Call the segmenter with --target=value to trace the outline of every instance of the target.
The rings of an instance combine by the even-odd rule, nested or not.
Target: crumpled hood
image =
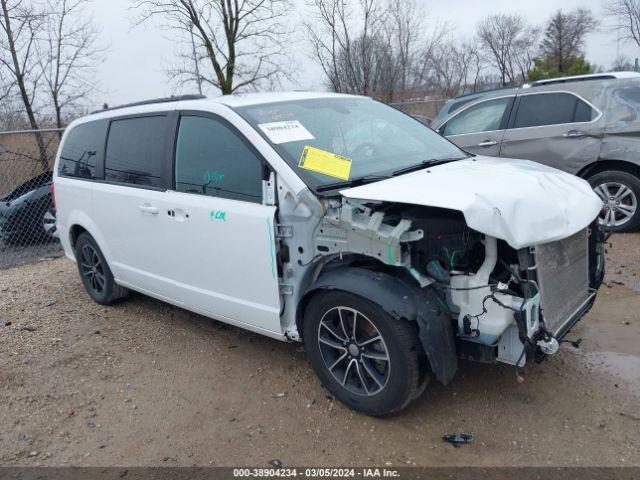
[[[443,164],[363,186],[346,189],[340,192],[345,198],[402,203],[458,210],[462,212],[469,227],[482,233],[504,240],[515,249],[551,242],[568,237],[589,225],[596,218],[603,205],[587,182],[575,176],[531,161],[478,156],[474,158]]]

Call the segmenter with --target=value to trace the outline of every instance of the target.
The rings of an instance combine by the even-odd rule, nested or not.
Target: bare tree
[[[614,58],[613,62],[610,68],[611,71],[629,71],[634,70],[634,65],[629,61],[628,57],[621,54]]]
[[[39,126],[36,116],[34,106],[36,92],[42,76],[36,52],[37,43],[44,17],[31,5],[21,0],[0,0],[1,17],[0,30],[0,67],[3,71],[2,75],[11,87],[17,88],[31,129],[38,130]],[[48,158],[45,143],[41,134],[36,132],[35,136],[39,154],[39,161],[43,169],[48,169]]]
[[[43,79],[49,94],[55,118],[56,127],[63,127],[65,110],[75,107],[95,89],[95,71],[101,60],[103,51],[97,46],[98,32],[92,20],[87,18],[83,18],[82,11],[89,4],[88,0],[47,0],[45,31],[39,46],[40,53],[38,57],[43,73]]]
[[[605,6],[606,13],[613,21],[613,28],[621,33],[621,38],[634,41],[640,48],[640,2],[637,0],[610,0]]]
[[[333,91],[372,95],[375,52],[383,48],[382,33],[384,12],[380,0],[359,0],[352,2],[345,0],[313,0],[309,3],[312,10],[313,20],[305,24],[313,50],[313,55],[320,65],[327,77]],[[353,20],[358,17],[359,21]]]
[[[526,26],[516,40],[510,56],[510,68],[521,81],[526,81],[529,72],[534,66],[534,61],[539,49],[540,35],[540,31],[538,27]]]
[[[385,24],[386,35],[389,40],[389,49],[395,62],[395,71],[392,75],[397,79],[396,95],[402,98],[406,96],[408,88],[413,86],[412,76],[418,50],[418,44],[423,36],[424,26],[424,16],[419,10],[414,0],[391,0],[389,7],[389,16]]]
[[[471,91],[476,91],[480,85],[481,73],[486,64],[479,45],[473,40],[458,39],[450,35],[438,39],[422,50],[421,60],[418,64],[418,74],[422,81],[429,89],[436,90],[439,96],[452,97]]]
[[[389,102],[406,98],[423,79],[417,67],[422,61],[422,48],[433,43],[434,32],[430,35],[424,24],[424,13],[419,10],[414,0],[309,0],[309,6],[313,16],[305,25],[312,48],[312,55],[324,71],[330,88],[335,91],[369,95]]]
[[[12,78],[8,76],[4,69],[0,68],[0,105],[5,106],[8,99],[12,92],[16,82],[15,78]]]
[[[579,7],[567,13],[559,10],[552,16],[547,25],[540,48],[543,59],[553,62],[559,73],[567,72],[576,58],[581,56],[586,36],[596,30],[599,22],[595,18],[589,9]]]
[[[182,57],[189,60],[171,71],[179,81],[202,81],[215,87],[225,94],[230,94],[246,87],[254,86],[263,81],[270,81],[286,75],[284,47],[285,36],[290,32],[284,21],[290,6],[290,0],[133,0],[135,6],[141,13],[136,22],[141,23],[153,17],[161,17],[167,27],[182,35],[181,39],[186,46],[188,52]],[[194,43],[190,42],[193,33]]]
[[[522,16],[515,14],[494,14],[487,17],[477,25],[477,36],[481,45],[491,62],[500,73],[502,85],[518,82],[518,73],[516,67],[516,60],[519,56],[518,50],[523,44],[523,37],[527,29],[526,23]]]

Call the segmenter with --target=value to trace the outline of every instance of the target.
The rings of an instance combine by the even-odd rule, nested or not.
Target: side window
[[[623,121],[630,122],[640,120],[640,86],[632,85],[619,88],[613,91],[611,95],[612,99],[609,103],[609,108],[607,109],[608,121],[612,122],[617,121]]]
[[[459,109],[474,99],[470,99],[465,99],[452,104],[450,108],[448,113],[451,114]]]
[[[499,130],[505,111],[512,98],[500,98],[498,99],[486,101],[470,107],[457,115],[447,122],[442,133],[444,136],[457,135],[476,133],[487,131]]]
[[[583,101],[577,98],[575,113],[574,118],[574,122],[588,122],[592,120],[596,116],[594,111],[590,105]]]
[[[223,123],[212,118],[196,116],[182,116],[180,123],[176,151],[175,169],[176,191],[258,203],[262,203],[262,162],[237,134]]]
[[[522,128],[549,125],[554,125],[577,122],[586,122],[591,121],[593,115],[592,108],[586,103],[576,96],[568,93],[560,93],[552,93],[524,95],[520,97],[519,104],[515,119],[512,128]]]
[[[113,121],[110,126],[108,137],[105,161],[105,179],[111,181],[151,187],[162,187],[162,165],[165,154],[165,141],[167,134],[168,121],[166,116],[151,116],[147,117],[133,118]]]
[[[62,176],[91,179],[96,178],[97,174],[96,167],[98,163],[97,160],[100,155],[101,158],[107,123],[104,121],[95,121],[82,124],[75,127],[68,133],[62,146],[58,168],[58,174]]]

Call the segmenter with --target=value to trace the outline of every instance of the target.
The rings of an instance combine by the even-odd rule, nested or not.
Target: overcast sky
[[[113,105],[145,99],[170,95],[176,92],[162,70],[171,63],[175,49],[173,43],[165,31],[156,23],[132,28],[131,17],[136,13],[130,10],[131,0],[93,0],[93,18],[100,27],[103,42],[109,46],[105,60],[98,72],[99,91],[94,95],[96,107],[105,102]],[[427,25],[442,22],[455,25],[458,35],[472,35],[478,20],[489,14],[501,12],[522,14],[530,23],[543,24],[554,11],[561,7],[566,10],[581,5],[591,8],[597,18],[601,17],[603,0],[434,0],[416,0],[424,7],[427,14]],[[618,42],[614,33],[597,33],[589,37],[586,50],[588,61],[609,68],[618,51],[631,59],[640,56],[640,49],[629,42]],[[320,71],[308,57],[307,47],[301,37],[290,43],[299,47],[293,54],[298,78],[297,83],[284,85],[288,89],[323,89],[324,80]],[[293,19],[299,22],[304,10],[304,0],[294,0],[299,6],[298,11],[292,14]]]

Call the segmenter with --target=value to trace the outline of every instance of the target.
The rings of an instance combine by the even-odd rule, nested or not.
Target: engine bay
[[[385,269],[402,270],[416,280],[422,289],[434,295],[437,305],[450,317],[460,355],[471,359],[492,362],[496,361],[521,366],[538,351],[553,355],[558,349],[558,342],[544,327],[540,294],[536,280],[534,248],[514,249],[503,240],[480,233],[468,227],[462,212],[439,208],[379,202],[359,202],[351,200],[339,205],[334,203],[321,223],[316,236],[316,250],[328,255],[337,254],[348,262],[351,255],[357,255],[351,260],[359,266],[367,263],[362,254]]]

